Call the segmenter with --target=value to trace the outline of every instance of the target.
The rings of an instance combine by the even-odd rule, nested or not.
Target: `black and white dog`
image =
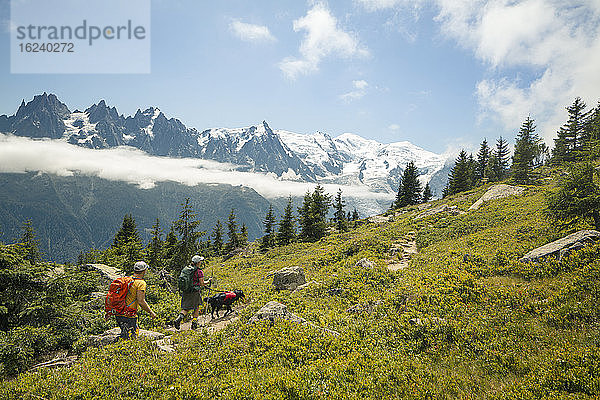
[[[227,316],[232,310],[231,306],[237,301],[241,299],[245,300],[245,296],[242,290],[234,290],[232,291],[222,292],[209,297],[206,300],[211,308],[211,316],[214,320],[214,314],[216,310],[217,319],[219,316],[219,311],[223,306],[226,310],[226,311],[223,317]]]

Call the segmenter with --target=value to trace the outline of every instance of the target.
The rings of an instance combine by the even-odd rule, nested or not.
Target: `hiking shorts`
[[[117,324],[121,330],[119,338],[122,339],[132,339],[136,338],[138,334],[137,317],[135,317],[115,316]]]
[[[199,291],[195,291],[190,293],[182,293],[181,305],[181,309],[186,311],[193,310],[197,309],[201,304],[201,295]]]

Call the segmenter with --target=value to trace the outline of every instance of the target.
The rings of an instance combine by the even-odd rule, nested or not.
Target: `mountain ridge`
[[[260,173],[272,173],[282,179],[313,183],[356,184],[366,185],[375,192],[394,194],[405,164],[412,160],[418,167],[422,183],[428,182],[443,169],[446,160],[443,156],[427,151],[407,141],[385,144],[350,133],[345,133],[333,138],[326,133],[318,131],[309,135],[271,128],[267,122],[240,128],[212,128],[201,130],[185,126],[178,118],[168,118],[158,107],[149,107],[144,110],[138,109],[133,116],[124,116],[114,107],[109,106],[104,99],[82,111],[72,111],[53,94],[44,93],[27,102],[23,101],[13,116],[0,115],[0,131],[20,136],[63,140],[74,145],[95,149],[102,149],[123,146],[132,146],[152,155],[172,157],[186,157],[199,158],[234,164],[241,170]],[[433,192],[440,193],[442,188],[435,187]]]

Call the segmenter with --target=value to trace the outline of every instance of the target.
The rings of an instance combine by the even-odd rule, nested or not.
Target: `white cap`
[[[204,261],[204,257],[198,255],[194,255],[191,260],[193,264],[195,264],[199,262]]]
[[[137,272],[141,272],[147,269],[148,267],[148,265],[143,261],[139,261],[134,264],[134,271]]]

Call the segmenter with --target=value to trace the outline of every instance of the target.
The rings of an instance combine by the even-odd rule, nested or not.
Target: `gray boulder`
[[[287,320],[298,323],[303,324],[307,322],[306,320],[290,312],[285,305],[280,303],[276,301],[270,301],[264,306],[251,318],[250,318],[249,322],[256,322],[264,320],[272,321],[276,319],[280,319]]]
[[[276,290],[294,290],[298,287],[307,283],[303,268],[295,266],[297,267],[287,267],[273,273],[273,284]]]
[[[519,261],[524,262],[539,262],[551,257],[553,257],[559,260],[572,251],[578,250],[588,245],[600,240],[600,232],[593,230],[582,230],[532,250],[523,256]]]
[[[510,196],[516,195],[520,195],[526,188],[503,184],[499,184],[493,186],[479,199],[468,209],[471,210],[476,210],[485,202],[498,199],[504,198]]]
[[[120,328],[117,327],[106,331],[99,335],[92,335],[88,337],[87,343],[88,347],[103,347],[110,344],[117,342],[120,332]],[[164,339],[165,335],[161,333],[147,330],[139,329],[139,337],[148,338],[154,341],[160,341]]]
[[[310,326],[323,332],[337,336],[339,336],[339,332],[325,328],[321,328],[294,314],[289,311],[286,306],[276,301],[270,301],[257,312],[254,316],[250,318],[249,323],[255,323],[261,321],[270,321],[272,325],[275,319],[285,320],[301,324]]]
[[[109,284],[116,279],[125,275],[120,269],[110,266],[102,264],[86,264],[82,266],[82,270],[96,272],[102,276],[108,284]]]
[[[375,266],[374,265],[371,261],[366,258],[362,258],[355,264],[355,268],[371,269]]]
[[[441,213],[446,213],[452,215],[458,215],[464,213],[463,211],[459,210],[457,206],[449,206],[444,204],[444,205],[434,208],[429,208],[422,212],[413,218],[416,220],[424,218]]]

